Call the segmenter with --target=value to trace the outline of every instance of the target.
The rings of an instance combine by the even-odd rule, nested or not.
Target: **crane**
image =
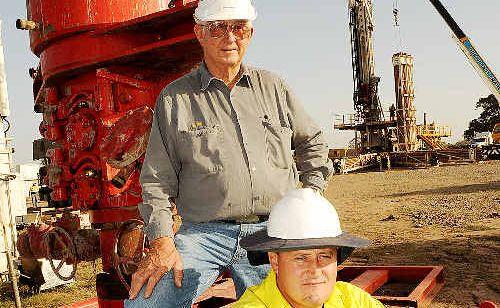
[[[500,84],[494,73],[488,66],[477,50],[476,50],[469,37],[464,33],[441,2],[440,0],[429,0],[450,28],[454,35],[460,48],[476,71],[483,80],[483,81],[488,87],[496,98],[500,105]]]

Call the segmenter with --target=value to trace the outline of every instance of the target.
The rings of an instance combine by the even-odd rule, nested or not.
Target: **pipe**
[[[3,219],[4,215],[2,212],[2,207],[0,207],[0,225],[2,233],[4,240],[4,246],[7,262],[9,279],[10,279],[12,287],[14,293],[14,297],[16,308],[22,308],[18,285],[18,280],[17,271],[14,267],[14,264],[12,252],[12,247],[15,247],[15,242],[13,242],[9,245],[8,233],[6,224]],[[9,211],[11,208],[10,187],[9,183],[14,177],[7,175],[3,178],[0,178],[0,180],[4,181],[8,184],[6,186],[7,200]],[[12,226],[12,220],[10,219],[10,225],[11,237],[13,235]]]
[[[8,98],[7,87],[4,54],[3,50],[2,35],[2,22],[0,19],[0,117],[3,118],[8,117],[10,114],[9,102]]]
[[[3,216],[0,208],[0,223],[4,239],[5,252],[7,260],[8,270],[9,276],[14,294],[15,305],[18,308],[22,307],[20,297],[17,281],[18,282],[17,270],[14,268],[13,259],[16,253],[12,254],[12,248],[15,247],[15,239],[13,231],[15,224],[13,224],[12,209],[10,190],[10,176],[7,176],[5,180],[7,184],[7,202],[10,220],[9,223],[11,235],[11,247],[9,247],[7,233],[7,228],[5,223],[3,220]],[[10,114],[7,87],[4,56],[2,38],[2,22],[0,19],[0,119],[7,122],[8,126],[4,133],[6,137],[6,134],[10,127],[10,123],[6,119]],[[11,150],[7,147],[6,147],[9,151],[9,171],[11,166],[12,161],[11,154]],[[7,146],[7,138],[5,140]]]
[[[4,123],[5,121],[6,127],[3,131],[3,133],[6,137],[7,132],[10,130],[11,126],[10,122],[8,121],[6,117],[1,117],[1,119]]]

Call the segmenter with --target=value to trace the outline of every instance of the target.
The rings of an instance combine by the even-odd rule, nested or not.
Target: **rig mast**
[[[353,95],[354,107],[356,114],[347,118],[343,117],[341,123],[336,123],[334,127],[343,130],[354,130],[360,133],[360,140],[356,144],[356,148],[362,153],[384,151],[390,148],[388,127],[395,124],[393,120],[385,121],[384,114],[380,102],[378,94],[378,86],[380,79],[375,73],[375,68],[373,46],[373,36],[374,26],[373,19],[372,0],[349,0],[349,6],[352,60],[354,89]]]

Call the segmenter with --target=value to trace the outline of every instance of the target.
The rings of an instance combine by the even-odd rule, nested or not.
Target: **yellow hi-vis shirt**
[[[261,284],[248,288],[239,300],[229,307],[234,308],[291,308],[291,306],[285,299],[279,290],[276,283],[276,274],[271,270],[268,276]],[[359,288],[351,284],[344,282],[337,282],[334,287],[333,291],[330,296],[324,304],[323,308],[384,308],[383,304],[371,297],[371,295]]]

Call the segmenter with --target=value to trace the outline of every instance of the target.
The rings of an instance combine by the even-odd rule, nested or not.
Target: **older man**
[[[257,16],[250,0],[204,0],[199,3],[194,15],[196,23],[194,31],[204,53],[204,61],[197,69],[168,85],[161,93],[157,102],[149,143],[141,175],[144,202],[139,208],[146,224],[146,230],[151,246],[132,279],[129,306],[190,307],[195,298],[209,288],[222,271],[229,271],[235,283],[238,297],[248,287],[261,281],[267,273],[269,266],[251,267],[246,257],[246,251],[238,245],[239,239],[264,228],[271,207],[287,191],[296,187],[300,179],[303,186],[322,191],[330,171],[327,156],[328,149],[321,132],[308,116],[282,79],[271,73],[242,65],[242,61],[253,34],[252,22]],[[183,224],[175,236],[172,230],[172,210],[174,203],[183,219]],[[295,160],[291,155],[295,149]]]
[[[339,219],[334,207],[324,198],[317,193],[309,189],[300,189],[290,192],[272,208],[268,223],[267,230],[262,230],[241,240],[241,245],[248,250],[253,259],[254,263],[263,263],[270,262],[272,269],[267,278],[259,285],[249,288],[240,299],[231,308],[261,308],[268,307],[291,308],[383,308],[384,306],[364,291],[348,283],[336,281],[337,265],[343,262],[355,247],[367,246],[368,241],[341,231]]]

